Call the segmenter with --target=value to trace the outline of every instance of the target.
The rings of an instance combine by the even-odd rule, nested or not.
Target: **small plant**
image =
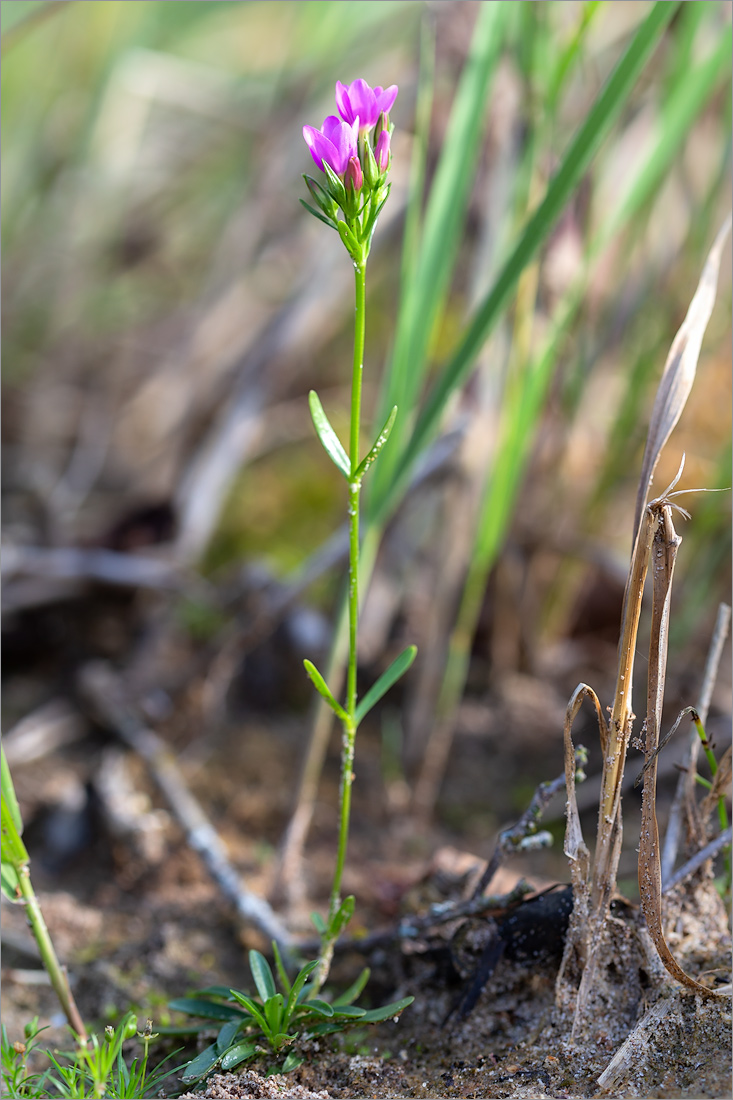
[[[327,116],[320,130],[305,125],[302,132],[314,161],[324,177],[323,182],[303,176],[315,207],[300,201],[320,221],[337,231],[352,261],[355,274],[355,314],[349,444],[348,454],[330,423],[316,392],[310,391],[309,402],[315,430],[325,450],[348,485],[349,567],[348,594],[348,649],[346,699],[342,706],[312,661],[305,660],[306,673],[343,726],[340,793],[340,818],[337,854],[327,920],[320,925],[321,953],[313,981],[318,989],[327,979],[336,940],[354,912],[353,896],[341,901],[341,887],[348,837],[356,730],[368,712],[409,668],[417,652],[415,645],[407,647],[357,703],[357,640],[359,611],[360,497],[363,479],[387,442],[398,413],[394,405],[368,453],[360,460],[360,422],[366,315],[366,266],[379,214],[387,200],[391,186],[386,179],[391,163],[391,139],[394,128],[388,117],[399,90],[396,85],[372,88],[362,78],[346,86],[337,81],[335,96],[339,116]]]
[[[409,996],[370,1012],[353,1004],[360,995],[369,977],[369,971],[366,967],[351,987],[330,1002],[316,996],[319,989],[314,978],[320,960],[310,961],[301,968],[291,984],[276,943],[272,943],[280,989],[278,991],[272,970],[263,955],[254,949],[249,952],[249,963],[258,996],[251,996],[241,991],[221,986],[210,987],[193,996],[172,1001],[169,1008],[206,1020],[193,1030],[205,1030],[214,1020],[223,1021],[216,1039],[183,1068],[182,1079],[187,1083],[201,1079],[217,1068],[228,1071],[269,1051],[278,1056],[287,1048],[307,1038],[332,1034],[357,1024],[376,1024],[396,1016],[415,999]],[[304,1059],[296,1050],[290,1050],[281,1065],[271,1072],[286,1073],[296,1068]]]
[[[51,1065],[43,1073],[29,1074],[27,1067],[28,1054],[39,1045],[38,1037],[43,1029],[39,1029],[37,1016],[25,1028],[26,1041],[10,1043],[5,1028],[2,1028],[2,1073],[5,1092],[8,1096],[22,1098],[64,1098],[68,1100],[143,1100],[153,1094],[164,1080],[175,1072],[175,1068],[161,1069],[174,1054],[168,1055],[152,1073],[148,1073],[149,1044],[158,1037],[152,1030],[152,1021],[148,1020],[143,1031],[138,1031],[136,1015],[128,1011],[116,1028],[108,1025],[102,1040],[95,1034],[84,1040],[79,1039],[73,1052],[47,1052]],[[143,1059],[135,1058],[128,1068],[121,1053],[124,1043],[136,1036],[144,1045]]]

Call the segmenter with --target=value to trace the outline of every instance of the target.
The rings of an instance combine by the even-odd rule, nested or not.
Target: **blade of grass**
[[[412,466],[434,433],[447,402],[453,392],[466,378],[481,347],[492,330],[515,289],[519,276],[547,238],[564,207],[585,173],[600,145],[621,113],[637,80],[678,6],[676,2],[657,0],[591,108],[565,155],[546,192],[545,197],[527,224],[514,250],[504,265],[493,287],[477,311],[452,359],[440,375],[430,394],[398,463],[390,485],[378,495],[375,488],[372,514],[381,517],[392,511],[398,502]],[[392,447],[393,457],[398,448]]]
[[[384,419],[395,404],[399,411],[390,448],[375,469],[369,500],[383,497],[391,481],[420,392],[427,364],[429,342],[451,280],[464,224],[468,199],[481,146],[481,135],[487,118],[486,103],[503,39],[508,6],[501,4],[480,5],[469,55],[457,89],[442,151],[428,200],[417,261],[409,264],[409,279],[403,286],[394,347],[381,406],[380,421]]]

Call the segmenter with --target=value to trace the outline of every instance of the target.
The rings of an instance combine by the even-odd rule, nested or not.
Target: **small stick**
[[[85,666],[80,677],[81,691],[100,716],[128,745],[144,759],[169,803],[191,846],[200,855],[212,877],[227,898],[233,902],[241,918],[259,929],[270,940],[274,939],[283,950],[288,951],[292,943],[291,937],[267,902],[244,887],[236,870],[232,865],[221,839],[198,801],[191,793],[170,750],[156,733],[142,724],[131,706],[125,700],[120,679],[108,668],[99,662]]]
[[[722,848],[731,843],[733,829],[729,826],[693,856],[681,867],[675,872],[663,886],[662,893],[666,894],[682,881],[701,867],[706,861],[714,856]]]
[[[689,738],[685,771],[679,778],[668,820],[661,860],[663,890],[671,878],[679,846],[682,827],[683,808],[690,781],[688,777],[694,775],[701,742],[694,729]],[[731,618],[731,607],[724,603],[720,603],[706,662],[701,689],[696,709],[703,725],[705,724],[724,646],[728,634]]]
[[[472,900],[480,898],[498,870],[512,851],[518,850],[527,838],[536,834],[538,823],[554,795],[566,785],[566,777],[564,772],[552,781],[546,781],[538,785],[527,809],[516,824],[500,832],[492,855],[472,894]],[[576,772],[580,773],[587,761],[587,750],[580,744],[575,751]]]

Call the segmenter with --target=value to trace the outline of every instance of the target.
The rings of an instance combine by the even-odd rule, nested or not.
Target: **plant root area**
[[[625,902],[613,910],[614,933],[599,960],[599,995],[590,1017],[572,1039],[572,996],[555,992],[563,930],[534,927],[528,952],[501,955],[462,1017],[460,1007],[498,925],[490,915],[455,918],[406,938],[395,935],[400,920],[424,917],[432,906],[465,900],[492,850],[492,834],[482,841],[475,821],[463,834],[442,824],[418,830],[381,774],[380,740],[367,730],[357,749],[357,779],[345,890],[358,898],[348,944],[337,952],[329,983],[335,992],[351,983],[365,965],[373,972],[360,1003],[370,1008],[410,994],[416,999],[398,1020],[302,1044],[303,1063],[286,1077],[267,1074],[279,1063],[265,1057],[235,1073],[216,1073],[196,1090],[173,1076],[157,1095],[219,1098],[538,1097],[730,1097],[731,998],[702,998],[687,993],[666,975],[641,931],[637,905]],[[14,771],[36,886],[59,956],[68,967],[76,999],[88,1027],[99,1031],[131,1007],[158,1026],[183,1021],[167,1009],[167,1001],[216,983],[252,991],[247,949],[268,950],[263,936],[238,924],[234,910],[208,875],[141,760],[98,729]],[[305,958],[315,954],[308,913],[325,907],[332,866],[338,769],[337,749],[328,757],[298,888],[288,896],[276,879],[278,845],[291,807],[306,724],[264,721],[238,726],[204,744],[173,723],[164,732],[191,790],[214,823],[243,882],[256,894],[270,898],[278,914],[306,941]],[[40,1050],[72,1047],[20,907],[3,902],[3,1020],[12,1043],[35,1014],[45,1026]],[[730,942],[727,914],[706,871],[667,898],[666,930],[669,944],[688,973],[723,989],[730,980]],[[568,878],[559,843],[551,851],[527,856],[502,867],[489,892],[506,895],[523,875],[539,890]],[[162,1038],[151,1049],[152,1065],[177,1048],[172,1064],[180,1065],[213,1040],[216,1027],[195,1039]],[[476,773],[477,740],[458,737],[445,789],[459,788],[457,773]],[[111,774],[118,795],[127,790],[129,817],[105,804]],[[511,822],[499,783],[481,795]],[[547,779],[559,768],[560,736],[554,756],[537,761]]]

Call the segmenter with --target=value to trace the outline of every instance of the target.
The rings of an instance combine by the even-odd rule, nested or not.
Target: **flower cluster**
[[[347,86],[337,81],[335,97],[339,115],[328,115],[320,129],[310,126],[303,126],[303,135],[315,163],[326,178],[322,181],[303,176],[316,208],[301,200],[304,206],[321,221],[337,230],[354,261],[359,264],[366,261],[378,215],[388,195],[390,186],[385,180],[391,163],[391,138],[394,127],[390,124],[389,113],[398,93],[397,86],[371,88],[365,80],[357,79]]]

